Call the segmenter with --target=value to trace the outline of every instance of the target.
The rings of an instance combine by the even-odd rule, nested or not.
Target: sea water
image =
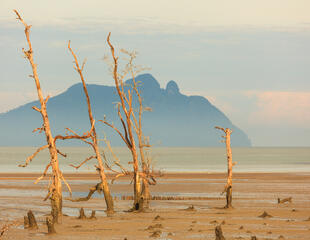
[[[233,162],[236,162],[233,172],[310,172],[310,147],[255,147],[245,148],[233,147],[232,152]],[[215,148],[211,147],[198,148],[188,147],[163,147],[151,148],[149,155],[155,170],[160,170],[164,172],[226,172],[227,167],[226,150],[224,146]],[[0,172],[17,172],[21,173],[42,172],[49,161],[49,153],[47,148],[37,155],[27,167],[18,167],[19,164],[23,164],[27,158],[35,152],[37,148],[33,147],[0,147]],[[96,159],[92,159],[78,170],[70,166],[70,164],[77,165],[88,157],[94,155],[91,148],[83,147],[61,147],[60,151],[67,154],[66,158],[59,156],[60,166],[63,172],[95,172]],[[132,169],[128,162],[132,162],[130,154],[127,148],[117,147],[112,150],[125,168]],[[114,161],[112,155],[108,150],[103,148],[102,150],[105,154],[107,161],[111,163]]]

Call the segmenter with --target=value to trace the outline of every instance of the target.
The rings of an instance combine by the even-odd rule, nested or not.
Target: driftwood
[[[215,240],[225,240],[225,236],[224,238],[222,230],[221,225],[217,225],[219,226],[216,226],[215,230],[215,234],[216,236]]]
[[[75,199],[70,198],[66,198],[66,200],[68,200],[72,202],[75,202],[88,201],[91,197],[97,190],[98,193],[102,193],[103,189],[103,187],[102,183],[99,183],[97,184],[93,187],[91,187],[87,196],[85,197],[83,197]]]
[[[8,231],[9,231],[10,227],[14,226],[18,226],[20,224],[16,221],[13,222],[4,224],[0,229],[0,240],[1,240],[4,234]]]
[[[28,229],[38,229],[38,226],[34,215],[30,209],[27,214],[28,218],[29,225]]]
[[[48,234],[52,234],[56,233],[55,227],[54,226],[55,222],[50,217],[46,217],[46,223],[48,231]]]
[[[85,216],[84,208],[81,208],[79,213],[81,214],[79,216],[78,219],[86,219],[86,214]]]
[[[285,198],[281,200],[282,199],[278,198],[278,204],[281,204],[287,202],[292,203],[292,197],[287,197],[289,198]]]

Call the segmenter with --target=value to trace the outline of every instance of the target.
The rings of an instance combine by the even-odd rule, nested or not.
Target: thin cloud
[[[290,126],[300,126],[307,127],[310,121],[310,92],[301,92],[279,91],[268,91],[262,92],[248,91],[247,96],[252,98],[256,98],[256,104],[257,110],[251,113],[248,120],[254,124],[261,125],[268,125],[281,126],[285,125]]]

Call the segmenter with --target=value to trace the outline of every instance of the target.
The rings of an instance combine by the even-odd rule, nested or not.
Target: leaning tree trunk
[[[97,143],[96,144],[97,140],[95,139],[93,139],[94,145],[94,149],[96,153],[97,158],[99,167],[99,173],[102,184],[104,196],[107,208],[107,213],[110,214],[114,212],[114,206],[113,199],[111,195],[108,183],[104,169],[103,163],[99,150]]]
[[[58,155],[54,139],[51,132],[49,120],[48,115],[46,109],[46,104],[49,98],[44,99],[40,85],[39,78],[37,72],[37,66],[34,62],[33,57],[33,51],[32,46],[29,35],[31,26],[27,25],[16,10],[14,10],[17,16],[17,19],[23,23],[25,27],[25,33],[29,48],[29,50],[23,50],[26,58],[28,59],[30,64],[32,68],[33,74],[31,76],[35,81],[38,97],[41,106],[41,110],[35,107],[32,107],[41,114],[43,122],[43,129],[45,133],[50,155],[51,161],[50,159],[50,164],[52,168],[52,182],[49,191],[49,197],[51,193],[51,207],[52,211],[51,212],[53,216],[55,221],[58,222],[62,214],[62,195],[61,176],[59,168]]]
[[[102,185],[106,204],[107,208],[107,213],[112,213],[114,212],[114,208],[113,199],[110,192],[109,187],[104,169],[103,161],[102,160],[98,145],[97,136],[96,131],[94,126],[93,129],[91,137],[92,141],[91,146],[92,146],[95,153],[96,158],[98,162],[99,168],[98,170]],[[68,46],[68,47],[70,51],[74,58],[77,72],[79,73],[83,86],[83,88],[86,98],[90,123],[92,125],[94,124],[94,120],[89,96],[84,77],[82,72],[84,67],[85,61],[83,64],[81,68],[80,67],[76,56],[70,46],[70,40]]]

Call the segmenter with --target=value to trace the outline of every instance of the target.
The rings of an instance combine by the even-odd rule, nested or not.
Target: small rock
[[[160,215],[158,215],[153,219],[156,220],[163,220],[165,218],[160,217]]]
[[[239,229],[240,230],[244,229],[244,227],[242,226],[240,226]]]
[[[188,211],[194,211],[195,209],[194,205],[192,205],[190,206],[184,210]]]

